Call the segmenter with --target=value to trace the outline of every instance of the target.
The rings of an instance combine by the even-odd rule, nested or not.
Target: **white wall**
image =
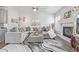
[[[8,29],[12,28],[13,26],[17,26],[17,24],[13,24],[13,23],[11,23],[11,20],[12,18],[18,18],[20,16],[20,17],[26,17],[26,19],[25,22],[23,22],[21,21],[21,28],[22,26],[25,27],[25,26],[30,26],[32,21],[32,20],[39,20],[40,23],[41,24],[41,26],[46,26],[52,23],[54,23],[54,16],[52,14],[49,14],[44,12],[34,12],[33,10],[28,10],[31,9],[30,7],[27,7],[27,9],[26,10],[23,10],[23,9],[21,10],[21,8],[20,9],[15,7],[10,6],[6,8],[8,9]],[[23,11],[22,10],[23,10]]]
[[[41,25],[42,26],[46,26],[52,23],[54,23],[54,15],[43,13],[39,13],[39,18]]]
[[[18,18],[19,16],[17,11],[12,7],[7,7],[8,13],[8,23],[7,27],[8,25],[8,30],[12,28],[13,27],[17,26],[16,22],[15,24],[11,22],[11,19],[14,18]]]
[[[32,20],[39,20],[39,21],[41,25],[42,26],[46,26],[52,23],[54,23],[54,16],[51,14],[46,13],[42,12],[33,12],[35,11],[31,12],[27,11],[29,12],[29,15],[26,11],[25,13],[23,12],[24,13],[19,13],[20,16],[25,16],[27,18],[27,22],[28,20],[31,25]],[[28,23],[27,25],[29,25]],[[24,24],[24,23],[23,22],[23,24]]]
[[[11,18],[15,18],[19,17],[19,15],[15,8],[11,7],[7,7],[8,11],[8,23],[11,23]]]

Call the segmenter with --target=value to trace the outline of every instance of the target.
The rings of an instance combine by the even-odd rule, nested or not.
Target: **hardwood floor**
[[[5,45],[5,41],[1,41],[0,44],[0,49],[7,45],[6,43]]]

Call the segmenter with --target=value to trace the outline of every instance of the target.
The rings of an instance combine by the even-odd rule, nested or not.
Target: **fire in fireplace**
[[[71,32],[73,35],[73,27],[63,27],[63,35],[70,38],[71,36]]]

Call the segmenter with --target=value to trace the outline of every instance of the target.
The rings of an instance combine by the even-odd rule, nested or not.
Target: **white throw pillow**
[[[51,39],[52,38],[56,37],[56,35],[53,30],[49,30],[51,31],[48,31],[48,33]]]

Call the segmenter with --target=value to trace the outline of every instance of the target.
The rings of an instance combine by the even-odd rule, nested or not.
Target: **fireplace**
[[[73,35],[73,27],[63,27],[63,35],[70,38],[72,32]]]

